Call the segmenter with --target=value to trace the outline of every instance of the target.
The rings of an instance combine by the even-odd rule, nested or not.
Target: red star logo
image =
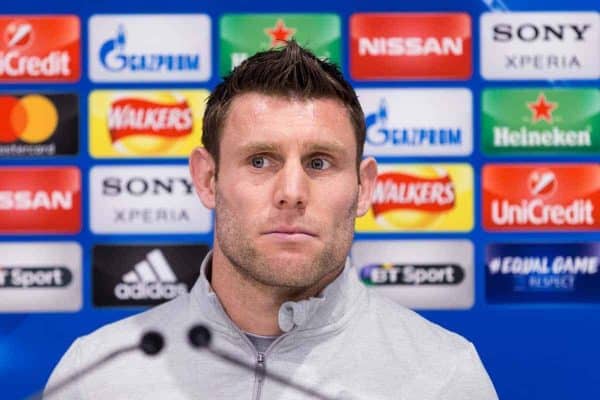
[[[535,123],[543,119],[550,123],[552,122],[552,113],[559,105],[555,102],[548,102],[546,98],[544,93],[540,93],[536,101],[527,103],[527,107],[532,111],[532,122]]]
[[[274,28],[268,28],[264,29],[265,34],[271,38],[271,47],[274,47],[278,45],[285,45],[295,33],[297,29],[285,27],[285,23],[282,19],[278,19],[276,23]]]

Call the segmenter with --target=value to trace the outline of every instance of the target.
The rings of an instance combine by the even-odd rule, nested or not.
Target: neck
[[[273,336],[282,334],[278,321],[279,310],[282,304],[287,301],[300,301],[316,296],[342,272],[343,266],[328,274],[315,285],[303,288],[276,287],[264,285],[236,268],[215,244],[212,259],[211,286],[229,317],[240,329],[246,332],[266,336]]]

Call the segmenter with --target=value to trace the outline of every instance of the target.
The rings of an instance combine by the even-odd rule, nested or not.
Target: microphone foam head
[[[201,325],[196,325],[190,329],[188,334],[188,338],[192,346],[197,348],[201,348],[208,347],[211,341],[211,334],[208,328]]]
[[[148,355],[155,355],[159,353],[163,349],[165,342],[163,337],[159,332],[151,331],[144,334],[142,338],[140,343],[140,347],[143,352]]]

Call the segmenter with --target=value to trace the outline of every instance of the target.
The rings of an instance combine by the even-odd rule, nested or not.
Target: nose
[[[275,206],[282,209],[303,209],[307,206],[309,186],[308,177],[300,161],[294,161],[288,160],[278,172],[274,197]]]

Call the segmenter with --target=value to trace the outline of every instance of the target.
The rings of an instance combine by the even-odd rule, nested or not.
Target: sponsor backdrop
[[[600,399],[596,370],[600,350],[600,166],[600,8],[597,1],[498,1],[342,2],[330,0],[295,2],[195,2],[187,0],[109,0],[80,2],[27,0],[3,4],[0,17],[0,399],[20,399],[43,385],[56,362],[74,338],[103,325],[168,300],[189,289],[197,277],[199,264],[212,243],[213,215],[201,205],[192,187],[185,157],[200,143],[205,99],[218,80],[254,53],[280,45],[293,37],[320,56],[338,63],[356,88],[365,112],[367,131],[366,153],[379,159],[380,168],[371,211],[357,221],[351,256],[360,279],[371,289],[418,311],[428,318],[474,341],[502,399]]]

